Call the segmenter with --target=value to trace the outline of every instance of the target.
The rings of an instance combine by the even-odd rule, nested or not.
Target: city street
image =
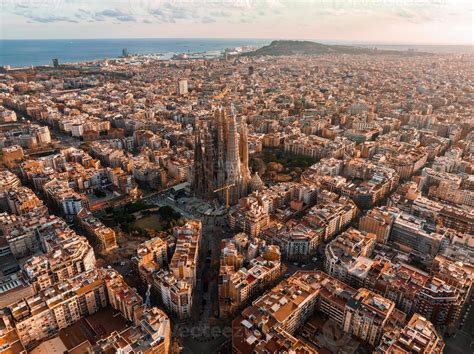
[[[218,352],[223,345],[229,340],[230,326],[225,327],[218,318],[218,291],[217,284],[219,268],[220,243],[222,239],[232,237],[233,233],[229,235],[221,225],[225,224],[224,216],[197,216],[186,209],[186,205],[180,204],[173,199],[170,192],[164,192],[147,199],[155,206],[169,206],[173,208],[186,218],[202,220],[203,225],[198,266],[198,275],[196,287],[194,293],[192,318],[187,321],[176,323],[177,331],[186,349],[184,353],[211,353]]]
[[[474,309],[472,305],[474,303],[474,299],[472,297],[469,305],[468,306],[469,310],[465,316],[465,321],[461,328],[456,330],[456,333],[448,338],[445,338],[446,344],[444,352],[448,354],[449,353],[470,354],[474,353]]]

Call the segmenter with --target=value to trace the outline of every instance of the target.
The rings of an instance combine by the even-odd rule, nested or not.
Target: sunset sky
[[[0,39],[108,38],[233,38],[304,39],[353,42],[420,44],[473,44],[473,2],[464,0],[274,0],[74,0],[4,0],[0,2],[1,19]]]

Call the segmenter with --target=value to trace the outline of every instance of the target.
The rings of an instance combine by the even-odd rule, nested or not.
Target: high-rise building
[[[203,198],[213,198],[218,196],[221,201],[226,201],[227,195],[229,204],[236,204],[241,196],[247,196],[250,177],[248,162],[248,146],[247,127],[243,119],[238,125],[235,108],[232,106],[227,109],[220,107],[216,110],[213,118],[209,123],[198,128],[195,141],[195,158],[193,188],[195,194]]]
[[[176,86],[176,91],[177,95],[184,95],[188,93],[188,81],[184,79],[183,80],[179,80]]]

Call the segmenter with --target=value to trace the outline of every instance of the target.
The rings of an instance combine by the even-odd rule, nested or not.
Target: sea
[[[12,67],[18,67],[48,65],[52,65],[52,59],[57,58],[60,63],[72,63],[98,60],[108,58],[116,58],[122,55],[122,51],[125,47],[130,54],[160,54],[166,59],[175,54],[188,53],[204,53],[213,55],[220,54],[223,50],[244,47],[257,48],[270,43],[272,39],[170,39],[73,39],[43,40],[8,40],[0,39],[0,66],[8,65]],[[474,46],[425,45],[412,45],[362,44],[333,41],[324,41],[314,40],[326,44],[343,44],[382,49],[397,50],[408,50],[423,51],[435,53],[473,53]]]
[[[271,40],[245,39],[173,39],[82,39],[40,40],[0,40],[0,66],[9,65],[13,67],[52,65],[52,59],[57,58],[60,63],[72,63],[97,60],[108,58],[116,58],[122,55],[122,51],[125,47],[130,54],[162,54],[165,59],[175,54],[190,53],[200,53],[217,54],[226,49],[232,49],[240,47],[258,47],[268,44]]]

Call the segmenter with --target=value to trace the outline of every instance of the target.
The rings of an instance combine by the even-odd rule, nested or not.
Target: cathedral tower
[[[230,184],[229,194],[230,204],[235,204],[243,196],[247,195],[250,176],[248,165],[248,135],[246,123],[243,118],[239,125],[235,108],[232,106],[227,109],[220,107],[216,109],[211,120],[207,121],[207,126],[196,125],[195,154],[193,185],[194,194],[203,198],[210,199],[218,197],[221,201],[225,201],[225,191],[214,193],[214,191]]]

